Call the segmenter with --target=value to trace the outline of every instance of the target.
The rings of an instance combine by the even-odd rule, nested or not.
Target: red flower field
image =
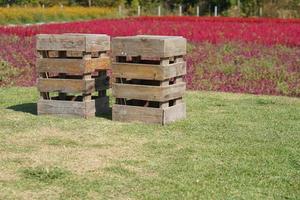
[[[260,19],[193,17],[142,17],[136,18],[101,20],[55,24],[50,24],[31,26],[0,27],[0,60],[6,61],[15,68],[21,69],[21,74],[16,80],[16,84],[24,86],[34,85],[36,80],[35,67],[35,42],[34,35],[41,33],[64,33],[68,32],[89,33],[103,33],[114,36],[144,34],[165,35],[180,35],[186,37],[189,42],[189,51],[186,58],[188,63],[188,72],[186,79],[189,89],[251,93],[258,94],[300,96],[300,20]]]

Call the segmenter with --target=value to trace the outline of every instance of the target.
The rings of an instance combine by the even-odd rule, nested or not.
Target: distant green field
[[[91,8],[75,6],[73,7],[65,7],[63,8],[56,6],[53,7],[44,8],[40,7],[9,7],[11,8],[0,7],[0,25],[11,24],[24,24],[28,23],[49,22],[69,21],[80,20],[84,20],[100,18],[109,18],[116,17],[116,8],[95,7],[91,7]]]
[[[38,95],[36,88],[0,88],[0,199],[300,199],[300,98],[262,96],[209,92],[187,92],[185,99],[187,103],[187,119],[166,126],[112,122],[108,116],[91,119],[69,118],[36,115],[36,103]]]

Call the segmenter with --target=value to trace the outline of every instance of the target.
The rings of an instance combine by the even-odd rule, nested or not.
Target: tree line
[[[246,16],[252,16],[259,15],[260,9],[265,8],[264,10],[268,12],[274,12],[279,9],[293,10],[297,13],[300,13],[300,0],[112,0],[47,0],[0,0],[0,6],[13,5],[31,5],[36,6],[40,5],[49,6],[61,5],[72,6],[76,5],[83,6],[92,6],[111,7],[115,7],[121,5],[128,8],[135,8],[139,5],[146,9],[153,9],[160,5],[169,10],[173,10],[178,9],[178,5],[182,5],[183,11],[184,12],[188,13],[192,10],[198,5],[200,9],[200,14],[204,15],[209,12],[213,12],[215,6],[217,6],[219,12],[231,12],[234,8],[238,8]]]

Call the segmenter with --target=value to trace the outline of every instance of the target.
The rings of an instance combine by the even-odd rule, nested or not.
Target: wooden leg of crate
[[[179,56],[175,57],[175,63],[182,62],[184,61],[183,56]]]
[[[37,51],[37,58],[46,58],[47,56],[47,55],[46,51]]]
[[[179,98],[174,100],[174,105],[177,105],[183,103],[183,98]]]
[[[66,93],[59,92],[59,99],[61,100],[65,100],[67,95],[66,94]],[[66,77],[66,74],[64,73],[59,73],[59,78],[63,78],[62,79]]]
[[[92,98],[92,94],[90,93],[84,93],[83,95],[83,99],[81,100],[86,101],[90,101]],[[88,74],[84,74],[83,76],[83,80],[90,80],[92,78],[92,74],[90,73]]]
[[[165,66],[170,64],[170,58],[161,58],[160,63],[160,65]]]
[[[170,64],[170,58],[161,58],[160,63],[160,65],[165,66]],[[169,101],[165,102],[160,102],[159,105],[160,108],[165,108],[169,107]],[[160,86],[168,86],[170,84],[170,80],[168,79],[169,80],[165,80],[160,83]]]
[[[180,77],[176,77],[175,79],[175,83],[178,83],[183,82],[183,77],[181,75]]]
[[[165,102],[160,102],[159,105],[160,108],[165,108],[169,107],[169,101]],[[160,86],[168,86],[169,84],[169,80],[165,80],[160,82]]]
[[[51,99],[50,96],[49,92],[40,92],[40,97],[43,99]],[[41,78],[48,78],[48,73],[46,72],[44,73],[40,73],[39,76]],[[40,56],[41,56],[43,52],[41,52]]]
[[[164,125],[169,123],[174,122],[178,120],[186,118],[186,105],[184,103],[180,103],[180,104],[175,105],[171,107],[164,109],[163,115],[163,119],[162,124]]]
[[[182,97],[174,100],[174,105],[177,105],[183,103],[183,101]],[[183,82],[183,77],[181,76],[175,78],[175,83],[179,83]]]
[[[90,94],[83,94],[83,99],[81,100],[86,101],[90,101],[92,98],[91,99],[92,95]]]

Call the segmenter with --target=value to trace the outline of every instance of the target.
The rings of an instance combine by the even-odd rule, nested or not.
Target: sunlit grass
[[[299,98],[260,96],[210,92],[187,92],[184,98],[187,104],[187,119],[165,126],[116,122],[100,117],[86,120],[78,118],[47,116],[36,116],[37,89],[33,88],[0,88],[0,199],[297,199],[300,195],[300,102]]]

